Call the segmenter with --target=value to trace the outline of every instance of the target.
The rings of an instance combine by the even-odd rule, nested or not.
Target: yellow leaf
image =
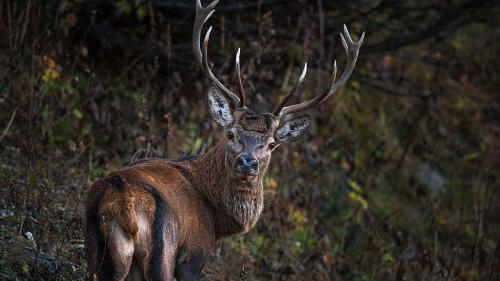
[[[192,149],[196,152],[198,152],[200,149],[202,145],[202,140],[201,138],[197,138],[195,141],[194,145],[194,149]]]
[[[55,69],[51,69],[49,70],[50,74],[50,78],[54,80],[56,80],[60,77],[60,73],[56,70]]]
[[[362,189],[360,185],[356,182],[352,180],[348,180],[348,182],[351,188],[360,193],[362,192]]]
[[[359,203],[363,209],[364,210],[366,211],[368,208],[368,202],[360,195],[354,192],[349,192],[348,195],[349,199],[350,199],[355,202]]]
[[[273,178],[269,178],[266,182],[267,189],[268,188],[272,190],[276,189],[278,184],[277,183],[275,179]]]
[[[299,209],[293,209],[289,212],[288,216],[288,220],[293,222],[296,226],[301,227],[303,227],[307,219],[304,213]]]
[[[392,257],[391,253],[385,253],[382,258],[383,261],[389,262],[393,262],[394,260],[393,255]]]
[[[72,112],[75,117],[79,119],[82,119],[83,115],[81,111],[77,109],[74,109]]]
[[[47,62],[48,68],[51,68],[52,69],[56,67],[56,63],[53,59],[49,58],[46,62]]]
[[[359,90],[360,86],[360,83],[358,81],[354,81],[354,79],[351,83],[352,87],[356,90]]]

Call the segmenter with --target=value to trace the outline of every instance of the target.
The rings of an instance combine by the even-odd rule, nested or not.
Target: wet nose
[[[236,163],[236,167],[239,172],[246,174],[257,174],[258,170],[258,161],[254,158],[250,156],[246,155],[242,155],[237,158]]]

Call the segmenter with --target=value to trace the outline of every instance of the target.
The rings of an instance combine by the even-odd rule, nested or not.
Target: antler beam
[[[305,63],[304,66],[303,70],[296,84],[289,92],[273,111],[274,116],[275,115],[279,115],[281,111],[288,101],[292,98],[294,94],[300,87],[307,72],[307,63]]]
[[[219,81],[211,71],[208,58],[208,42],[212,27],[209,27],[203,42],[203,51],[200,47],[201,35],[202,29],[204,24],[213,13],[218,0],[213,1],[212,3],[205,7],[202,6],[200,0],[196,0],[196,17],[193,32],[193,51],[198,62],[202,67],[205,74],[212,84],[218,88],[232,103],[235,108],[240,108],[245,106],[245,98],[241,78],[239,58],[240,50],[239,48],[236,58],[236,71],[238,82],[240,97],[232,92]]]
[[[236,70],[236,75],[238,80],[239,94],[240,98],[241,98],[239,106],[241,108],[245,107],[245,95],[242,82],[240,67],[240,48],[238,48],[235,64]]]
[[[205,38],[203,44],[203,66],[205,74],[207,75],[209,79],[212,83],[213,84],[222,91],[225,96],[230,99],[235,107],[240,105],[240,101],[239,97],[224,86],[215,76],[212,72],[209,65],[208,56],[208,44],[209,38],[212,28],[211,26],[210,26],[205,36]]]
[[[348,80],[351,75],[357,60],[360,48],[364,40],[365,32],[363,32],[359,41],[358,42],[354,42],[351,37],[345,24],[344,27],[344,34],[340,33],[342,44],[346,52],[347,58],[346,68],[340,77],[338,81],[336,81],[336,74],[337,70],[336,61],[334,61],[334,70],[332,76],[330,87],[321,94],[310,100],[302,103],[283,107],[285,102],[290,99],[291,95],[289,93],[279,106],[273,112],[274,115],[281,117],[285,115],[306,110],[324,101],[336,93]],[[291,92],[291,93],[295,92],[296,88],[294,87]],[[298,85],[302,82],[300,78]]]
[[[196,16],[194,25],[193,30],[193,36],[192,40],[193,44],[193,51],[195,55],[197,61],[201,66],[202,62],[202,52],[200,47],[201,45],[201,35],[202,29],[204,24],[213,13],[215,11],[215,7],[218,3],[218,0],[214,1],[206,7],[202,7],[200,0],[196,0]]]

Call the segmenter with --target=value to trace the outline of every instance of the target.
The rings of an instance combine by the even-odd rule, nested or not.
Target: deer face
[[[224,95],[220,93],[217,89],[212,87],[209,91],[208,98],[209,107],[212,117],[221,125],[225,128],[226,134],[226,154],[225,156],[226,166],[231,168],[233,176],[239,180],[244,181],[250,181],[257,178],[262,178],[268,167],[272,153],[276,147],[283,143],[293,142],[302,136],[310,124],[310,120],[308,116],[296,118],[285,122],[280,126],[279,118],[271,113],[257,114],[245,107],[239,108],[232,110],[229,102]]]

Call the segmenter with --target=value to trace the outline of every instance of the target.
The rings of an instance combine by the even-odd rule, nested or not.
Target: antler
[[[229,99],[230,99],[234,107],[245,107],[245,98],[241,78],[239,59],[240,50],[239,49],[236,58],[236,69],[239,86],[239,92],[241,99],[227,88],[215,77],[210,68],[208,58],[208,42],[212,27],[210,26],[205,36],[203,44],[203,52],[200,47],[201,33],[204,24],[213,13],[214,9],[218,2],[218,0],[214,1],[205,7],[202,7],[200,0],[196,0],[196,17],[193,32],[193,51],[198,62],[198,63],[202,65],[203,70],[212,84],[219,88],[224,95]]]
[[[240,63],[240,48],[238,48],[235,65],[236,67],[236,75],[238,80],[239,94],[240,98],[241,98],[239,106],[240,108],[245,107],[245,95],[243,87],[241,78]]]
[[[301,85],[305,76],[307,72],[307,63],[305,63],[304,66],[303,70],[296,85],[294,86],[273,111],[273,115],[274,115],[278,116],[283,108],[290,99]]]
[[[291,97],[302,82],[306,67],[305,68],[297,84],[284,99],[273,112],[273,114],[280,117],[289,114],[306,110],[326,100],[334,94],[346,83],[353,71],[359,52],[361,46],[366,32],[363,32],[359,41],[358,42],[354,42],[351,37],[345,24],[344,27],[344,34],[340,33],[342,43],[347,55],[347,59],[346,68],[340,77],[338,81],[336,81],[336,74],[337,70],[336,61],[334,61],[334,68],[329,89],[325,90],[323,93],[308,101],[302,103],[283,107]]]

